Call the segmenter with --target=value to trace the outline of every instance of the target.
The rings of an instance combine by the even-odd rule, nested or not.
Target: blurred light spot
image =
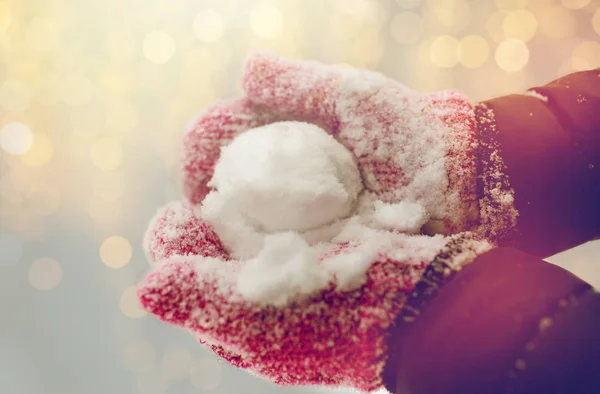
[[[43,258],[33,261],[29,269],[28,276],[31,285],[38,290],[50,290],[58,286],[62,279],[62,271],[60,265],[54,260],[47,258]]]
[[[128,64],[135,60],[137,52],[136,38],[131,32],[107,32],[106,47],[107,53],[112,62],[118,64]]]
[[[30,104],[31,94],[29,87],[16,80],[11,79],[6,81],[0,88],[0,107],[2,107],[8,111],[23,111],[28,108]]]
[[[156,351],[151,343],[142,340],[138,340],[125,346],[123,355],[124,357],[124,364],[135,373],[143,373],[151,371],[156,361]]]
[[[580,9],[588,5],[590,1],[591,0],[560,0],[560,1],[564,7],[571,9]]]
[[[594,69],[600,66],[600,43],[593,41],[583,41],[575,48],[573,52],[572,63],[573,69],[577,71],[581,71]]]
[[[28,126],[18,122],[13,122],[5,125],[3,127],[0,131],[0,147],[6,152],[13,155],[21,155],[27,152],[32,147],[34,140],[33,135]]]
[[[138,121],[137,112],[133,104],[127,100],[114,100],[106,106],[106,121],[108,126],[114,131],[122,133],[126,133],[134,131],[136,129]]]
[[[425,11],[426,15],[430,15],[443,26],[448,27],[454,27],[461,28],[467,25],[471,17],[469,4],[464,0],[427,0]]]
[[[124,290],[121,296],[119,305],[122,313],[126,316],[130,318],[139,318],[144,317],[147,313],[142,307],[138,298],[136,286],[130,286]]]
[[[34,135],[32,147],[24,154],[20,158],[23,163],[28,166],[33,167],[37,167],[42,166],[49,162],[53,156],[54,153],[52,144],[48,137],[44,134],[39,133],[35,133]]]
[[[194,360],[190,369],[190,379],[191,383],[195,388],[208,391],[216,389],[221,384],[222,376],[222,368],[216,358],[203,358]]]
[[[6,267],[15,266],[19,262],[22,257],[23,253],[23,245],[21,241],[17,238],[10,234],[6,233],[0,233],[0,267]]]
[[[92,196],[89,207],[89,213],[91,218],[98,224],[108,224],[115,223],[119,218],[121,214],[121,204],[120,200],[112,201],[106,201],[97,196]]]
[[[498,43],[504,40],[505,38],[503,27],[505,18],[508,14],[503,11],[498,11],[491,14],[486,21],[485,28],[490,38],[494,41]]]
[[[253,9],[250,14],[250,25],[255,34],[260,37],[267,38],[276,38],[280,36],[283,28],[283,18],[279,9],[272,5],[267,3],[262,3]]]
[[[143,51],[146,58],[151,62],[157,64],[165,64],[171,59],[175,52],[176,46],[172,37],[164,31],[157,30],[149,33],[145,36],[143,43]]]
[[[21,239],[29,241],[39,241],[44,233],[45,227],[43,218],[39,216],[26,211],[20,210],[11,220],[11,226],[10,228],[14,234],[19,235]]]
[[[66,78],[60,86],[62,99],[67,105],[78,106],[89,103],[93,97],[93,88],[91,82],[86,78],[82,76],[71,76]]]
[[[223,18],[219,13],[213,10],[207,9],[199,12],[195,17],[193,21],[193,30],[196,37],[203,42],[210,43],[217,41],[222,37],[224,30]]]
[[[499,9],[505,10],[516,9],[521,9],[526,7],[528,2],[528,0],[495,0],[496,7]]]
[[[421,5],[421,0],[396,0],[396,2],[401,8],[410,9],[415,8]]]
[[[111,69],[107,69],[101,73],[99,80],[101,88],[106,92],[109,98],[109,102],[106,104],[113,104],[113,101],[118,97],[122,97],[130,95],[131,91],[133,90],[133,86],[136,82],[134,76],[127,71],[124,72],[120,70]]]
[[[148,374],[138,375],[137,378],[137,386],[139,394],[164,394],[168,387],[168,381],[162,376],[158,373],[146,373]]]
[[[412,12],[402,12],[395,16],[391,23],[391,32],[394,39],[402,44],[412,44],[418,42],[424,30],[423,19],[419,14]]]
[[[596,33],[600,35],[600,8],[598,8],[595,12],[592,19],[593,27]]]
[[[1,4],[0,2],[0,30],[7,30],[10,25],[11,25],[12,19],[12,15],[11,10],[9,7],[7,3],[2,2]]]
[[[24,199],[24,195],[32,188],[32,171],[24,166],[18,165],[15,163],[8,172],[10,176],[5,178],[10,182],[10,186],[14,187],[14,189],[23,192],[21,198]]]
[[[183,380],[188,377],[192,361],[192,355],[190,351],[185,348],[176,347],[168,349],[162,358],[161,367],[162,375],[168,379],[179,380]]]
[[[101,172],[96,176],[94,184],[94,194],[102,199],[106,201],[115,201],[121,197],[125,189],[125,181],[124,177],[121,173],[112,171],[114,172]]]
[[[495,58],[499,67],[505,71],[510,72],[521,70],[527,63],[529,59],[529,50],[525,43],[516,39],[508,39],[499,44],[496,50]]]
[[[576,27],[576,20],[572,12],[559,5],[555,5],[544,9],[539,17],[539,26],[542,33],[551,38],[564,38],[573,35]]]
[[[58,27],[54,21],[44,17],[36,18],[31,21],[26,31],[26,44],[29,50],[35,53],[46,52],[50,51],[58,47],[60,42],[60,37]]]
[[[504,20],[503,25],[503,31],[506,38],[514,38],[525,42],[531,39],[536,33],[538,23],[536,17],[531,12],[524,10],[518,10],[509,13]]]
[[[112,236],[105,239],[100,248],[100,257],[104,264],[111,268],[119,269],[125,266],[130,262],[132,255],[132,248],[128,240],[120,236]]]
[[[27,197],[33,211],[42,215],[50,215],[56,211],[59,208],[61,200],[59,191],[53,186],[47,184],[43,184],[34,187],[29,193]]]
[[[463,37],[460,42],[460,60],[463,65],[468,68],[475,68],[479,67],[485,63],[489,56],[489,47],[487,41],[482,37],[474,35]]]
[[[99,169],[107,171],[116,169],[120,164],[122,160],[123,154],[122,148],[120,142],[111,138],[105,138],[101,139],[98,139],[92,146],[90,153],[91,160]]]
[[[439,67],[449,68],[454,66],[459,61],[460,53],[460,46],[458,40],[454,37],[447,35],[443,35],[435,38],[431,43],[429,47],[429,55],[432,63]]]
[[[70,115],[70,123],[73,135],[86,136],[92,136],[98,134],[106,128],[104,127],[105,121],[105,116],[104,111],[100,108],[87,106],[89,107],[79,108],[76,111],[72,111]]]
[[[49,107],[57,105],[60,99],[60,91],[57,79],[55,76],[46,75],[43,79],[41,79],[35,88],[35,100],[39,103],[45,106]]]

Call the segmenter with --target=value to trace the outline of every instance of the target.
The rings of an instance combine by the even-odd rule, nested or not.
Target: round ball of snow
[[[353,156],[347,149],[321,128],[311,124],[300,122],[278,122],[244,132],[223,149],[209,186],[217,189],[219,197],[226,203],[228,209],[237,211],[249,225],[266,232],[291,231],[304,231],[319,227],[350,215],[362,188],[360,173]]]

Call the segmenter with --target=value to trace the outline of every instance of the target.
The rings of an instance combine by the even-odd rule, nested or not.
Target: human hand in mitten
[[[150,259],[157,267],[141,283],[138,293],[143,306],[164,321],[191,331],[203,342],[211,345],[214,352],[236,365],[280,384],[346,386],[368,391],[380,388],[383,383],[383,370],[388,358],[390,329],[402,313],[407,321],[415,318],[419,308],[409,302],[423,295],[415,290],[417,282],[424,280],[430,285],[429,290],[489,248],[488,243],[471,239],[467,234],[452,237],[415,235],[367,229],[356,223],[350,224],[333,240],[312,249],[302,237],[290,232],[272,235],[265,241],[266,246],[256,258],[246,261],[231,259],[215,232],[205,223],[188,203],[175,202],[162,209],[153,222],[146,239]]]
[[[477,218],[472,110],[465,98],[452,92],[421,95],[376,73],[285,60],[271,55],[257,54],[249,60],[244,77],[246,99],[220,103],[204,111],[184,139],[184,189],[189,201],[171,205],[160,212],[147,233],[145,247],[156,268],[139,287],[142,304],[163,320],[187,328],[226,360],[280,383],[346,385],[368,390],[380,387],[382,369],[386,359],[388,329],[403,310],[410,295],[428,267],[447,273],[467,262],[490,244],[469,240],[470,247],[457,245],[448,237],[416,235],[424,226],[428,232],[451,233],[471,227]],[[430,264],[448,243],[454,244],[442,263]],[[463,257],[448,260],[457,252]]]

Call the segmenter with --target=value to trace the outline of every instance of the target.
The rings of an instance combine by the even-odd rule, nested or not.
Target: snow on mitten
[[[184,202],[171,204],[159,212],[146,234],[145,249],[155,268],[139,286],[141,305],[164,321],[190,330],[199,340],[228,361],[281,384],[349,386],[368,391],[381,387],[383,368],[391,348],[387,342],[391,325],[411,306],[412,292],[433,273],[446,277],[492,246],[480,240],[475,127],[472,106],[460,93],[449,91],[421,95],[377,73],[304,62],[294,62],[261,52],[250,58],[244,74],[245,99],[219,103],[203,111],[184,138]]]
[[[468,233],[447,237],[405,234],[380,230],[369,230],[356,223],[351,224],[331,242],[313,248],[297,234],[286,232],[269,236],[262,251],[256,258],[245,261],[231,259],[215,233],[187,203],[175,202],[161,209],[145,239],[155,268],[141,283],[138,292],[142,305],[162,320],[193,332],[201,342],[212,345],[213,351],[233,364],[281,385],[316,385],[352,387],[366,392],[382,388],[386,363],[393,348],[389,334],[399,317],[410,323],[417,312],[413,300],[420,300],[421,292],[417,285],[425,280],[431,290],[436,275],[446,278],[490,248],[489,243],[472,239]]]

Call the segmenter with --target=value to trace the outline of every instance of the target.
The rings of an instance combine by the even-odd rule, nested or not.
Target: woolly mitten
[[[155,269],[141,282],[138,293],[143,307],[164,321],[191,331],[200,341],[233,364],[280,384],[347,386],[369,391],[382,387],[384,366],[394,345],[389,343],[390,329],[400,321],[409,321],[417,315],[419,298],[493,245],[481,239],[479,205],[476,189],[477,182],[476,143],[473,107],[462,95],[454,91],[420,94],[376,73],[288,60],[260,52],[249,59],[243,81],[247,98],[235,101],[221,102],[202,112],[184,138],[184,200],[161,209],[147,231],[144,247]],[[246,133],[281,122],[285,125],[270,131],[290,132],[290,122],[307,122],[318,127],[348,151],[359,173],[360,191],[345,215],[317,230],[268,229],[244,211],[235,217],[245,223],[239,226],[229,213],[226,199],[215,204],[215,196],[230,185],[216,179],[236,166],[216,171],[225,156],[246,157],[236,146],[236,156],[229,151]],[[278,216],[293,216],[305,206],[292,207],[278,212]],[[269,158],[256,157],[244,166],[263,165]],[[258,246],[254,249],[239,251],[240,240]],[[249,181],[246,190],[253,194],[255,184]],[[331,156],[324,163],[334,165],[337,156]],[[272,189],[286,197],[285,189]],[[271,188],[263,196],[272,197]]]

